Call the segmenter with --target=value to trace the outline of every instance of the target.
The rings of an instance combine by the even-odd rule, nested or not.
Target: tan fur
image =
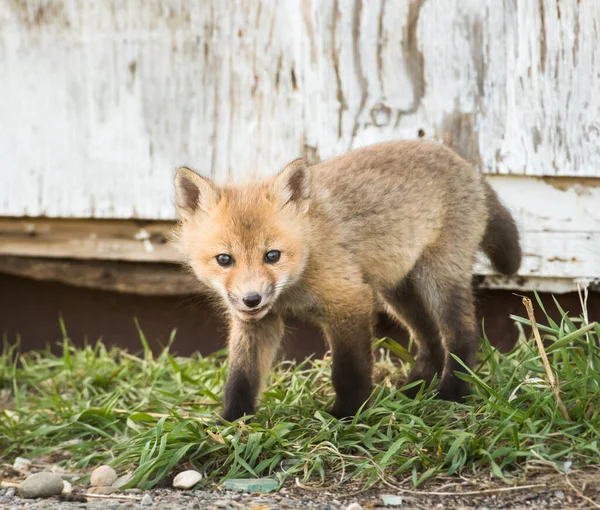
[[[501,216],[500,228],[513,219],[477,172],[454,152],[441,145],[422,142],[390,142],[363,148],[308,168],[302,160],[294,161],[273,179],[218,188],[214,184],[186,169],[179,170],[176,188],[181,221],[178,233],[181,248],[198,279],[225,303],[231,320],[230,361],[249,373],[256,368],[263,383],[273,358],[274,337],[284,334],[278,318],[295,315],[321,324],[334,355],[334,377],[339,405],[347,411],[357,403],[344,403],[342,394],[351,394],[352,377],[365,379],[364,372],[370,373],[374,312],[383,307],[412,331],[419,345],[419,359],[411,377],[430,380],[436,372],[450,380],[456,367],[446,350],[471,359],[473,351],[475,320],[470,284],[474,256],[486,234],[497,253],[503,239],[517,248],[509,266],[514,270],[521,261],[516,227],[503,236],[491,234],[489,213]],[[265,310],[257,318],[248,317],[240,296],[252,291],[265,296]],[[265,334],[263,354],[248,355],[244,343],[263,345],[258,332],[263,321],[275,321]],[[235,258],[233,267],[222,268],[214,260],[222,252]],[[267,265],[262,258],[268,250],[281,250],[281,261]],[[336,351],[341,361],[336,375]],[[364,382],[359,398],[366,399]]]
[[[232,368],[237,368],[237,363],[243,368],[256,362],[260,376],[258,383],[259,388],[264,387],[268,373],[280,346],[284,331],[283,321],[278,317],[268,317],[255,324],[250,325],[246,322],[236,321],[232,323],[229,338],[229,349]]]

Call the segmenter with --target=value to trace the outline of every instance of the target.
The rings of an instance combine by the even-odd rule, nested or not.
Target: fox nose
[[[262,296],[256,293],[250,293],[245,296],[244,296],[242,300],[245,305],[251,308],[255,308],[256,307],[260,304],[262,300]]]

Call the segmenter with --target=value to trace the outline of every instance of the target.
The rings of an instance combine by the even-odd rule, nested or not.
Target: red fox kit
[[[229,369],[223,418],[229,421],[254,412],[255,400],[267,377],[284,333],[284,316],[295,315],[320,324],[332,351],[332,381],[337,396],[331,412],[336,418],[354,415],[371,393],[373,323],[376,311],[384,309],[408,328],[418,344],[418,356],[407,382],[422,380],[429,383],[437,372],[440,378],[439,397],[460,401],[468,392],[468,385],[454,374],[461,366],[448,354],[452,353],[470,365],[477,350],[476,325],[471,284],[473,259],[478,248],[485,251],[498,271],[508,275],[516,272],[522,262],[518,233],[514,220],[482,177],[453,151],[439,144],[406,141],[376,144],[309,167],[303,159],[295,160],[271,179],[220,187],[189,169],[180,167],[175,178],[176,202],[180,220],[178,231],[179,245],[200,282],[218,298],[229,318]]]

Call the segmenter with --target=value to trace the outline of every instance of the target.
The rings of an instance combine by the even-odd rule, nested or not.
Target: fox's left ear
[[[194,171],[186,167],[181,167],[177,169],[175,180],[175,191],[176,207],[179,215],[183,220],[192,217],[197,211],[202,210],[206,212],[215,207],[219,200],[219,190],[211,180],[198,174]]]
[[[288,164],[280,173],[275,176],[273,189],[281,201],[282,206],[291,203],[295,204],[300,212],[306,212],[309,206],[311,182],[311,171],[309,166],[304,159],[299,158]]]

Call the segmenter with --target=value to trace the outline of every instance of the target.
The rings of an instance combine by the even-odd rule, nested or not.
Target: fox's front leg
[[[228,349],[229,353],[229,373],[225,389],[223,418],[228,421],[232,421],[246,414],[253,414],[255,401],[265,383],[282,339],[284,330],[284,324],[281,318],[268,316],[258,321],[242,321],[234,318],[231,324]]]
[[[353,416],[369,397],[372,389],[372,362],[373,328],[373,312],[371,307],[365,307],[361,310],[349,310],[345,307],[336,314],[331,315],[324,327],[325,334],[332,350],[332,380],[336,395],[336,399],[330,413],[337,418]]]

